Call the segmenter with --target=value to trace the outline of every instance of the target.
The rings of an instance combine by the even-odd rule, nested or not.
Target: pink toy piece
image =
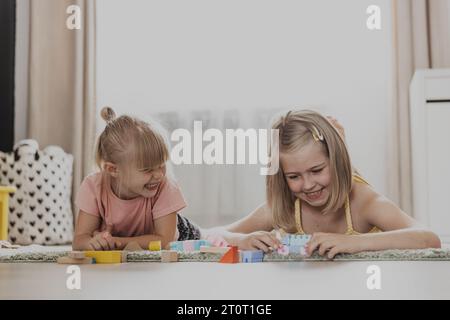
[[[285,245],[281,245],[277,250],[277,253],[283,255],[288,255],[289,253],[289,247]]]
[[[305,246],[302,246],[300,249],[300,254],[304,256],[308,255],[307,254]]]
[[[195,244],[193,240],[186,240],[188,241],[183,241],[183,248],[185,252],[191,252],[195,251]]]

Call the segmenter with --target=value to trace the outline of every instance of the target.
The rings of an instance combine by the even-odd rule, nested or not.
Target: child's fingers
[[[306,248],[306,250],[309,257],[315,250],[319,246],[320,242],[319,243],[316,239],[312,239],[307,243]]]
[[[92,239],[89,244],[89,245],[92,249],[92,250],[96,251],[101,250],[101,246],[99,244],[96,239]]]
[[[115,241],[112,236],[108,233],[106,237],[105,234],[103,238],[107,244],[109,249],[107,250],[111,250],[115,249]]]
[[[330,248],[334,247],[334,244],[331,242],[325,242],[321,244],[318,250],[319,254],[323,256]]]
[[[97,239],[97,241],[99,244],[101,248],[101,250],[111,250],[111,249],[107,240],[102,238],[98,238],[100,239]]]
[[[337,246],[333,247],[330,251],[329,249],[328,255],[327,255],[329,259],[334,259],[335,255],[339,253],[340,249]]]
[[[273,249],[277,249],[278,248],[280,244],[278,240],[273,235],[269,234],[265,234],[264,236],[259,239],[266,244],[269,247]]]
[[[269,252],[269,248],[265,243],[258,239],[253,239],[252,243],[252,247],[255,249],[264,251],[265,253]]]

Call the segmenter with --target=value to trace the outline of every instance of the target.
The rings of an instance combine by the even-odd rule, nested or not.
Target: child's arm
[[[97,233],[95,236],[94,233],[100,228],[101,222],[101,218],[93,215],[88,214],[80,209],[78,216],[75,230],[75,234],[72,246],[74,250],[112,250],[117,248],[121,243],[115,243],[111,236],[109,232]]]
[[[176,232],[177,224],[177,213],[175,212],[170,214],[169,214],[155,220],[154,219],[154,224],[155,234],[144,235],[135,237],[113,237],[116,242],[120,242],[123,248],[130,242],[137,242],[143,249],[147,250],[149,245],[150,241],[161,241],[161,248],[167,248],[170,242],[174,241],[174,237]]]
[[[312,254],[313,251],[317,249],[319,254],[323,255],[327,254],[329,258],[333,258],[337,253],[354,253],[362,251],[371,251],[393,249],[410,249],[433,248],[440,248],[441,244],[438,236],[432,232],[424,229],[412,218],[405,213],[393,203],[384,197],[375,193],[367,188],[360,196],[365,197],[365,203],[360,212],[361,217],[365,219],[369,224],[377,227],[384,231],[380,233],[368,233],[360,235],[348,235],[324,233],[315,233],[308,244],[307,249],[308,254]]]
[[[263,204],[247,216],[227,226],[212,228],[213,229],[202,230],[205,237],[208,238],[209,236],[214,237],[215,235],[219,235],[231,245],[239,246],[242,249],[258,249],[267,252],[269,247],[276,248],[281,244],[277,238],[272,234],[269,231],[273,230],[272,219],[270,210],[265,203]]]
[[[367,204],[362,212],[369,223],[386,232],[375,234],[367,234],[363,235],[365,244],[364,246],[365,250],[403,249],[440,248],[441,244],[438,236],[432,232],[424,229],[418,222],[409,216],[389,200],[382,196],[376,195]]]

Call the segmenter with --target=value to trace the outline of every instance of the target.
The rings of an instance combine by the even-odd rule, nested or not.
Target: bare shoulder
[[[383,199],[383,197],[374,190],[371,186],[364,183],[355,182],[352,187],[351,192],[349,196],[351,212],[352,217],[354,226],[358,231],[363,232],[370,229],[373,225],[370,218],[371,212],[371,207],[373,207],[373,204]]]
[[[376,200],[381,198],[382,196],[375,191],[371,186],[364,183],[354,182],[352,188],[350,195],[350,201],[355,207],[355,209],[361,209],[365,208],[369,204]]]

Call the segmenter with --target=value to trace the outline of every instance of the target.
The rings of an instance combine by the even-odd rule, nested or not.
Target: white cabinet
[[[413,211],[414,217],[440,236],[441,240],[444,244],[450,244],[450,69],[417,70],[410,86],[411,120],[411,130],[413,197]]]

